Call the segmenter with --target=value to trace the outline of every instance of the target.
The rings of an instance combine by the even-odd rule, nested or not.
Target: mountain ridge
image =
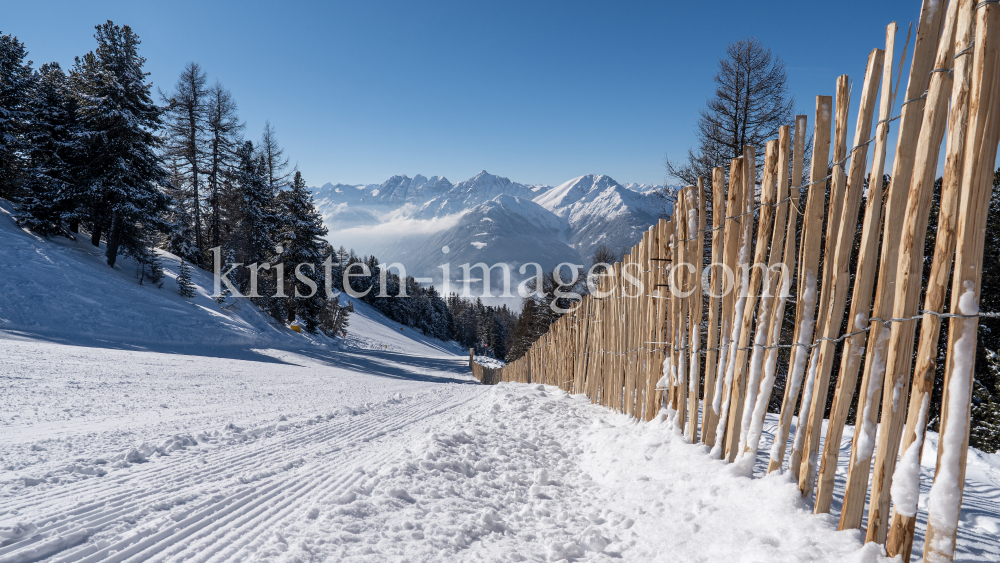
[[[586,174],[555,186],[523,184],[483,170],[471,178],[454,183],[443,176],[395,175],[380,184],[327,184],[311,188],[315,202],[330,231],[331,244],[348,246],[363,254],[373,254],[384,262],[404,262],[408,275],[442,278],[441,262],[453,263],[451,276],[457,276],[457,264],[484,262],[488,264],[509,263],[516,278],[518,266],[535,261],[548,271],[563,261],[588,266],[597,248],[603,243],[618,254],[637,243],[649,226],[671,211],[670,205],[655,193],[661,186],[642,184],[620,184],[608,175]],[[441,251],[446,246],[450,249],[448,255]]]

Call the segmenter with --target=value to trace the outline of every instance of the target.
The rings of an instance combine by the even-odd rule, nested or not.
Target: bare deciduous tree
[[[725,57],[719,61],[719,71],[714,79],[717,85],[715,93],[701,112],[697,125],[698,151],[690,150],[685,163],[666,161],[667,175],[678,178],[687,184],[695,185],[700,175],[710,180],[712,168],[720,166],[728,173],[730,160],[742,155],[743,146],[754,146],[761,155],[767,141],[777,137],[779,128],[784,125],[793,125],[792,111],[794,106],[794,98],[787,95],[787,79],[784,62],[757,39],[751,37],[729,44]]]

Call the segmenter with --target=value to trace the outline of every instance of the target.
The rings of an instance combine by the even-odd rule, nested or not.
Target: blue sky
[[[847,73],[860,82],[869,50],[884,45],[884,26],[895,19],[900,25],[898,45],[905,41],[907,25],[919,16],[920,0],[813,2],[539,2],[212,2],[51,2],[36,0],[5,5],[0,30],[23,40],[36,64],[55,60],[68,67],[75,56],[93,49],[93,26],[106,20],[131,25],[139,35],[154,85],[169,91],[186,62],[195,61],[234,93],[251,139],[258,138],[266,118],[276,127],[279,139],[312,186],[328,182],[377,183],[394,174],[443,175],[460,182],[483,169],[521,182],[555,184],[586,173],[608,174],[620,182],[662,183],[664,155],[681,158],[695,141],[693,133],[699,110],[714,90],[712,80],[727,43],[749,35],[758,37],[785,60],[797,112],[812,116],[815,94],[833,94],[836,75]]]

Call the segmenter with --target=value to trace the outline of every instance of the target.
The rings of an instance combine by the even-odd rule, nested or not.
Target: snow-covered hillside
[[[443,177],[396,176],[379,185],[326,185],[313,189],[316,203],[329,229],[331,242],[377,256],[383,261],[404,263],[410,275],[441,279],[439,265],[449,260],[455,273],[462,262],[508,263],[513,267],[534,261],[549,269],[562,262],[588,265],[598,245],[606,244],[616,252],[635,244],[649,226],[671,207],[653,193],[660,187],[636,183],[623,186],[607,176],[585,175],[556,187],[521,184],[483,171],[469,180],[453,184]],[[440,250],[447,245],[452,253],[446,257]]]

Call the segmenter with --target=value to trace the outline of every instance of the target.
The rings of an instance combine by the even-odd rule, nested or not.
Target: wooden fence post
[[[876,130],[873,166],[870,178],[860,246],[851,301],[851,311],[848,317],[848,333],[861,332],[848,338],[843,347],[840,369],[832,403],[824,446],[819,467],[819,474],[814,512],[825,513],[830,510],[844,426],[857,384],[858,374],[868,335],[864,332],[869,324],[868,313],[870,308],[878,257],[878,242],[881,237],[882,221],[881,207],[883,174],[890,116],[892,108],[892,70],[895,34],[898,26],[893,22],[887,27],[885,55],[883,59],[881,95],[878,126]],[[849,235],[853,246],[854,231]],[[852,182],[855,168],[852,160]]]
[[[829,302],[829,292],[831,288],[834,263],[834,253],[846,186],[846,176],[843,165],[847,152],[846,144],[847,136],[847,121],[850,102],[850,84],[848,76],[843,75],[837,81],[836,118],[834,124],[834,162],[831,172],[831,185],[826,217],[827,226],[823,248],[822,279],[816,326],[820,335],[826,324],[826,317],[829,310],[824,305]],[[819,357],[819,350],[810,343],[809,368],[804,380],[803,394],[799,412],[799,418],[789,466],[794,475],[799,481],[801,490],[805,485],[800,467],[803,455],[812,405]]]
[[[703,405],[702,442],[714,447],[717,422],[717,414],[713,407],[717,364],[719,356],[719,347],[720,287],[721,278],[718,266],[723,259],[723,227],[726,215],[725,204],[726,194],[724,172],[721,167],[714,167],[712,179],[713,213],[712,232],[709,295],[708,332],[705,365],[705,380]]]
[[[897,494],[893,494],[894,507],[885,549],[893,556],[901,554],[905,561],[910,559],[916,518],[916,503],[920,485],[919,464],[926,430],[928,405],[934,384],[941,321],[937,315],[926,313],[922,318],[919,343],[902,446],[903,462],[894,472],[893,479],[904,490],[913,492],[912,498],[902,498]],[[947,137],[945,168],[942,183],[940,209],[932,265],[927,285],[924,310],[939,313],[943,312],[944,302],[953,262],[960,197],[960,181],[962,177],[968,119],[972,61],[970,56],[960,56],[955,61]],[[951,3],[957,6],[957,21],[953,51],[958,52],[973,44],[972,31],[972,0]],[[950,4],[944,28],[949,29],[949,18],[953,18],[953,8]]]
[[[675,242],[677,262],[673,267],[671,275],[671,284],[677,283],[678,298],[677,327],[678,337],[677,341],[678,359],[676,373],[676,385],[675,402],[673,406],[677,427],[684,431],[686,419],[686,405],[688,396],[687,373],[688,354],[689,296],[687,292],[687,271],[689,240],[690,236],[688,215],[690,207],[689,194],[692,187],[688,186],[679,193],[677,202],[679,207],[676,224],[676,235]],[[679,282],[674,281],[679,277]]]
[[[745,448],[754,408],[760,385],[760,379],[768,330],[770,310],[773,294],[770,284],[770,262],[778,262],[782,246],[775,245],[774,234],[784,235],[783,225],[776,224],[776,210],[778,175],[778,141],[772,140],[766,143],[761,190],[760,219],[757,232],[757,243],[752,275],[757,278],[759,290],[759,311],[754,298],[748,297],[748,307],[744,316],[745,322],[749,313],[750,323],[756,318],[756,327],[752,341],[752,350],[747,368],[742,368],[743,364],[738,364],[737,368],[746,369],[745,390],[739,410],[740,414],[732,435],[736,438],[730,459],[734,460],[742,454]],[[747,333],[747,342],[750,343],[750,324],[746,321],[743,328]],[[751,281],[751,292],[755,295],[754,285]],[[782,188],[783,194],[787,189],[787,185]]]
[[[700,268],[703,261],[703,248],[705,212],[704,197],[704,178],[699,176],[695,190],[688,193],[691,203],[688,215],[688,239],[690,239],[688,260],[695,268],[688,273],[688,289],[691,293],[689,299],[689,340],[690,352],[688,384],[688,437],[693,444],[698,442],[699,402],[701,323],[703,313]]]
[[[951,312],[964,315],[977,315],[986,225],[992,188],[993,170],[1000,138],[1000,96],[997,92],[1000,81],[1000,9],[994,4],[977,4],[975,47],[972,64],[971,92],[966,146],[962,172],[962,192],[958,222],[954,275],[952,283]],[[949,561],[953,559],[967,463],[978,317],[951,318],[949,324],[948,357],[945,377],[936,473],[929,497],[924,560],[928,562]]]
[[[825,179],[830,146],[832,98],[828,96],[817,96],[812,160],[810,167],[810,183],[807,187],[806,210],[803,219],[801,248],[799,266],[794,339],[794,346],[791,350],[789,373],[779,417],[779,425],[771,451],[768,472],[781,469],[796,403],[804,376],[805,364],[809,355],[807,346],[811,344],[815,323],[816,287],[824,208]]]
[[[766,192],[769,184],[775,184],[774,220],[771,235],[769,259],[763,283],[751,364],[751,374],[758,373],[748,384],[742,425],[739,455],[755,459],[768,403],[775,378],[776,344],[778,340],[788,287],[784,287],[776,296],[779,281],[786,285],[790,283],[789,256],[793,253],[786,238],[787,222],[795,219],[789,212],[789,164],[791,149],[791,134],[789,125],[779,128],[779,139],[768,144],[763,185]],[[781,273],[776,276],[773,270],[777,266],[781,266]]]
[[[878,277],[873,312],[875,318],[890,318],[892,311],[898,251],[906,200],[912,176],[916,147],[920,129],[925,101],[922,95],[928,87],[945,12],[936,0],[923,0],[917,31],[908,83],[900,113],[899,133],[891,178],[886,199],[886,207]],[[879,410],[888,343],[889,327],[876,322],[871,324],[857,410],[858,415],[839,527],[843,529],[860,528],[867,495],[872,453],[875,446],[875,431]]]
[[[885,53],[880,49],[874,49],[869,55],[860,102],[852,152],[850,170],[841,209],[833,208],[830,214],[840,213],[839,229],[834,231],[836,244],[831,247],[833,260],[827,255],[824,271],[831,270],[829,291],[823,290],[828,300],[820,301],[820,309],[826,311],[818,352],[817,369],[813,384],[812,405],[809,414],[803,458],[804,469],[800,469],[799,484],[803,496],[810,496],[813,491],[822,425],[829,391],[829,382],[841,324],[844,318],[850,281],[850,259],[857,229],[859,209],[864,188],[864,181],[871,130]],[[814,506],[815,513],[828,512],[829,506],[818,502]],[[858,324],[856,318],[848,317],[848,330],[853,332]],[[857,312],[866,316],[867,308]],[[849,381],[852,396],[854,383]],[[859,324],[864,329],[867,322]]]
[[[668,345],[667,329],[668,295],[666,288],[666,278],[664,274],[669,266],[666,240],[670,222],[664,219],[660,219],[655,230],[656,235],[653,254],[656,258],[655,280],[657,280],[655,306],[654,329],[652,341],[662,344],[656,344],[650,378],[648,385],[650,390],[645,407],[645,420],[652,420],[658,414],[662,401],[663,392],[662,387],[659,383],[664,377],[664,366],[667,360],[665,352]]]
[[[932,73],[917,147],[911,188],[908,195],[899,248],[893,309],[893,318],[912,318],[917,310],[921,290],[925,237],[939,154],[945,131],[952,80],[947,72]],[[865,540],[884,543],[887,537],[890,502],[890,485],[905,419],[916,320],[893,323],[890,330],[879,433],[871,489],[868,528]],[[954,54],[955,9],[952,1],[934,61],[951,66]]]
[[[743,191],[743,157],[731,161],[724,232],[725,274],[722,304],[720,333],[721,340],[715,390],[713,394],[713,416],[717,421],[715,440],[711,454],[715,457],[721,457],[724,451],[725,430],[727,426],[733,376],[734,371],[729,369],[729,365],[735,361],[731,359],[736,316],[734,306],[737,299],[736,293],[742,290],[736,288],[735,275],[742,232],[741,217],[745,210]]]
[[[733,338],[738,344],[734,350],[736,361],[730,368],[735,370],[732,386],[730,408],[725,443],[725,455],[730,462],[734,461],[739,449],[740,429],[747,385],[746,365],[748,357],[747,352],[751,334],[751,325],[755,317],[754,313],[762,277],[762,273],[756,265],[765,263],[771,225],[774,211],[774,194],[773,189],[768,195],[768,204],[760,207],[761,220],[754,252],[753,263],[748,263],[750,243],[754,230],[754,198],[756,182],[755,148],[747,145],[744,149],[744,173],[743,236],[740,265],[741,287],[736,308],[737,318],[734,323],[740,323],[738,338]],[[765,196],[762,190],[762,202]],[[767,234],[760,234],[767,229]]]

